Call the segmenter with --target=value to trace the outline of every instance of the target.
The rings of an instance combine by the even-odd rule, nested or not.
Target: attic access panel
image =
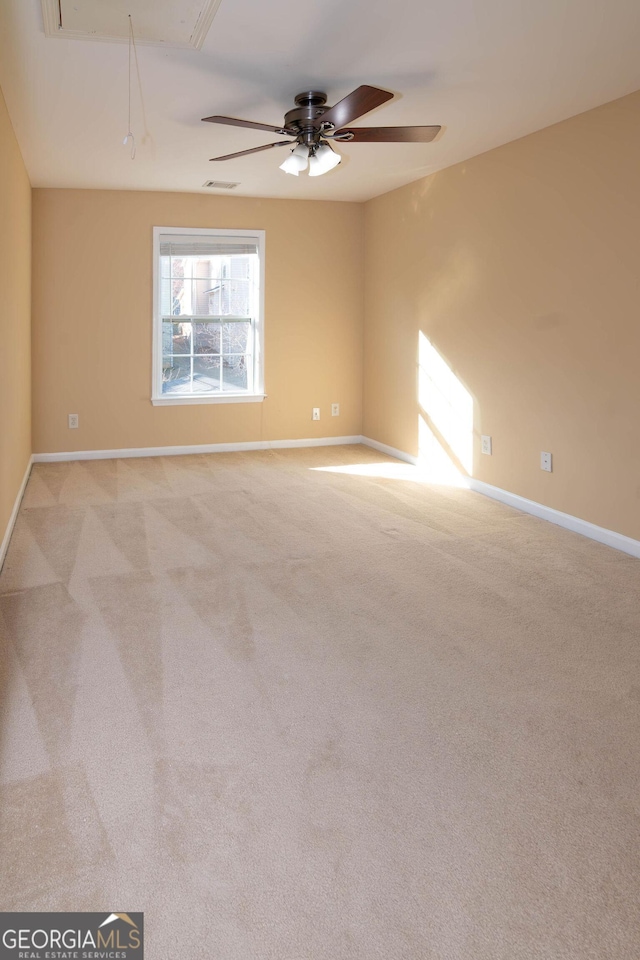
[[[41,0],[46,37],[117,42],[129,42],[129,13],[132,18],[136,42],[175,47],[200,49],[219,5],[222,0]]]

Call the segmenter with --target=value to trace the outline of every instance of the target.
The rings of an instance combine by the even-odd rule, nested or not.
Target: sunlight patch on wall
[[[427,423],[423,415],[418,413],[419,468],[425,482],[439,485],[461,487],[468,487],[468,478],[448,455],[441,443]]]
[[[418,416],[419,461],[429,474],[435,474],[443,479],[431,481],[451,483],[454,476],[459,480],[471,475],[473,467],[473,398],[426,336],[420,330],[418,348],[418,400],[421,411]]]

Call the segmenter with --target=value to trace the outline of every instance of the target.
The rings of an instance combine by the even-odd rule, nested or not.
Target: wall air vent
[[[52,38],[122,42],[129,43],[129,13],[132,18],[136,43],[183,48],[201,48],[221,0],[121,0],[41,0],[45,35]]]
[[[214,189],[229,190],[235,189],[239,184],[239,182],[230,182],[211,180],[207,180],[202,187]]]

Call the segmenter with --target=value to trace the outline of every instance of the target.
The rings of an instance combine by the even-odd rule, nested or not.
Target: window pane
[[[171,315],[172,309],[171,280],[168,278],[161,278],[160,301],[160,314],[163,316]]]
[[[168,393],[175,393],[182,394],[191,392],[191,361],[189,357],[174,357],[163,359],[163,394]]]
[[[224,354],[232,354],[246,353],[249,347],[249,335],[251,324],[248,322],[231,322],[222,325],[222,345]]]
[[[181,279],[171,279],[171,298],[169,315],[179,316],[185,314],[189,314],[190,298],[188,295],[188,290],[185,286],[185,281]]]
[[[183,277],[188,274],[188,269],[185,275],[185,263],[187,263],[187,258],[179,257],[171,257],[171,271],[170,275],[173,277]]]
[[[223,391],[240,391],[248,389],[248,370],[250,363],[250,357],[246,356],[237,356],[233,357],[225,357],[223,361]]]
[[[167,356],[173,355],[188,354],[191,352],[191,324],[188,322],[163,322],[163,355]]]
[[[193,350],[194,354],[220,354],[220,349],[221,335],[220,324],[216,323],[194,323],[194,336]]]
[[[206,393],[220,390],[220,357],[196,356],[193,361],[194,369],[193,393]]]
[[[172,351],[172,323],[163,322],[162,327],[162,351],[163,359],[171,355]]]
[[[208,298],[206,314],[220,316],[230,315],[235,316],[251,316],[252,312],[251,305],[251,289],[249,279],[233,278],[210,281],[207,293]]]

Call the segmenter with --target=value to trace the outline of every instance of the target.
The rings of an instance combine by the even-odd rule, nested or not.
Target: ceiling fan
[[[392,98],[393,94],[370,85],[361,85],[332,107],[326,106],[327,94],[317,91],[305,91],[295,97],[296,106],[285,114],[283,125],[279,127],[225,116],[213,116],[202,119],[206,122],[218,123],[260,130],[294,138],[293,140],[283,140],[211,159],[217,161],[233,159],[280,146],[293,145],[290,155],[279,168],[296,176],[308,166],[310,176],[322,175],[339,164],[342,158],[332,148],[329,141],[344,142],[431,142],[441,129],[440,125],[403,127],[366,127],[348,128],[351,123]]]

